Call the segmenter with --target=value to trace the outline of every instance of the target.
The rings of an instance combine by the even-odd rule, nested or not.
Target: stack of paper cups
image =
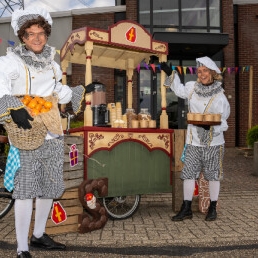
[[[125,113],[123,116],[122,114],[122,119],[124,122],[124,128],[127,128],[127,116]]]
[[[114,121],[117,120],[116,113],[116,108],[115,103],[109,103],[108,105],[109,109],[110,119],[111,127],[114,127]]]
[[[122,111],[121,102],[116,102],[116,119],[118,120],[122,120]]]

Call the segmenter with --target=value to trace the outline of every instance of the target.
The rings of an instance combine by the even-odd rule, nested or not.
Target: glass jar
[[[151,116],[149,112],[148,113],[148,108],[141,108],[140,113],[138,115],[138,119],[139,121],[144,120],[150,121],[151,120]]]
[[[91,102],[92,106],[98,106],[102,104],[106,104],[106,89],[105,85],[104,85],[100,83],[96,83],[95,86],[94,91],[92,93],[92,98]]]
[[[135,109],[129,108],[127,109],[126,110],[127,124],[127,128],[132,128],[132,120],[137,120],[137,115],[134,110]]]

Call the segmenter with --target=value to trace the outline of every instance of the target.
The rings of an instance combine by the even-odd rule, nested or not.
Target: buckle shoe
[[[29,251],[22,251],[21,253],[17,254],[17,258],[32,258],[31,253],[30,255]]]
[[[63,250],[67,247],[65,245],[55,241],[51,238],[45,233],[44,233],[42,237],[38,238],[37,238],[33,235],[30,240],[30,246],[41,248],[50,249]]]

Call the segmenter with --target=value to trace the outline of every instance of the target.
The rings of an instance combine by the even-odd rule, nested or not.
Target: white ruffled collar
[[[222,83],[219,81],[214,81],[214,83],[208,86],[202,84],[197,82],[195,84],[195,88],[194,90],[197,95],[201,97],[210,97],[221,92],[224,92],[224,89],[222,87]]]
[[[45,45],[43,49],[42,53],[38,54],[26,49],[24,45],[20,45],[12,49],[11,47],[7,48],[7,53],[11,52],[15,54],[20,57],[27,66],[33,70],[39,71],[43,71],[52,69],[52,62],[56,53],[55,48],[48,45]]]

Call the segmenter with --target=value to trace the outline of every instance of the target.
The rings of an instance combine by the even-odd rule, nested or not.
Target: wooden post
[[[249,108],[248,125],[248,129],[251,129],[252,125],[252,114],[253,98],[253,66],[250,66],[249,77]]]
[[[93,46],[93,42],[91,41],[87,41],[85,44],[86,58],[86,62],[85,81],[85,86],[91,83],[92,83],[92,58]],[[86,93],[85,99],[86,105],[84,113],[84,126],[92,126],[93,124],[93,116],[91,108],[91,93],[87,94]]]
[[[166,75],[164,71],[161,71],[160,85],[161,93],[161,107],[160,124],[160,128],[163,129],[168,129],[168,116],[166,110],[167,103],[166,102],[166,89],[163,85],[165,81]],[[166,55],[162,55],[159,57],[159,61],[161,62],[165,62],[167,61],[167,57]]]
[[[127,68],[126,72],[127,76],[127,88],[128,92],[127,101],[127,106],[128,108],[132,108],[133,100],[132,80],[133,74],[134,60],[132,59],[128,59],[127,62]]]

